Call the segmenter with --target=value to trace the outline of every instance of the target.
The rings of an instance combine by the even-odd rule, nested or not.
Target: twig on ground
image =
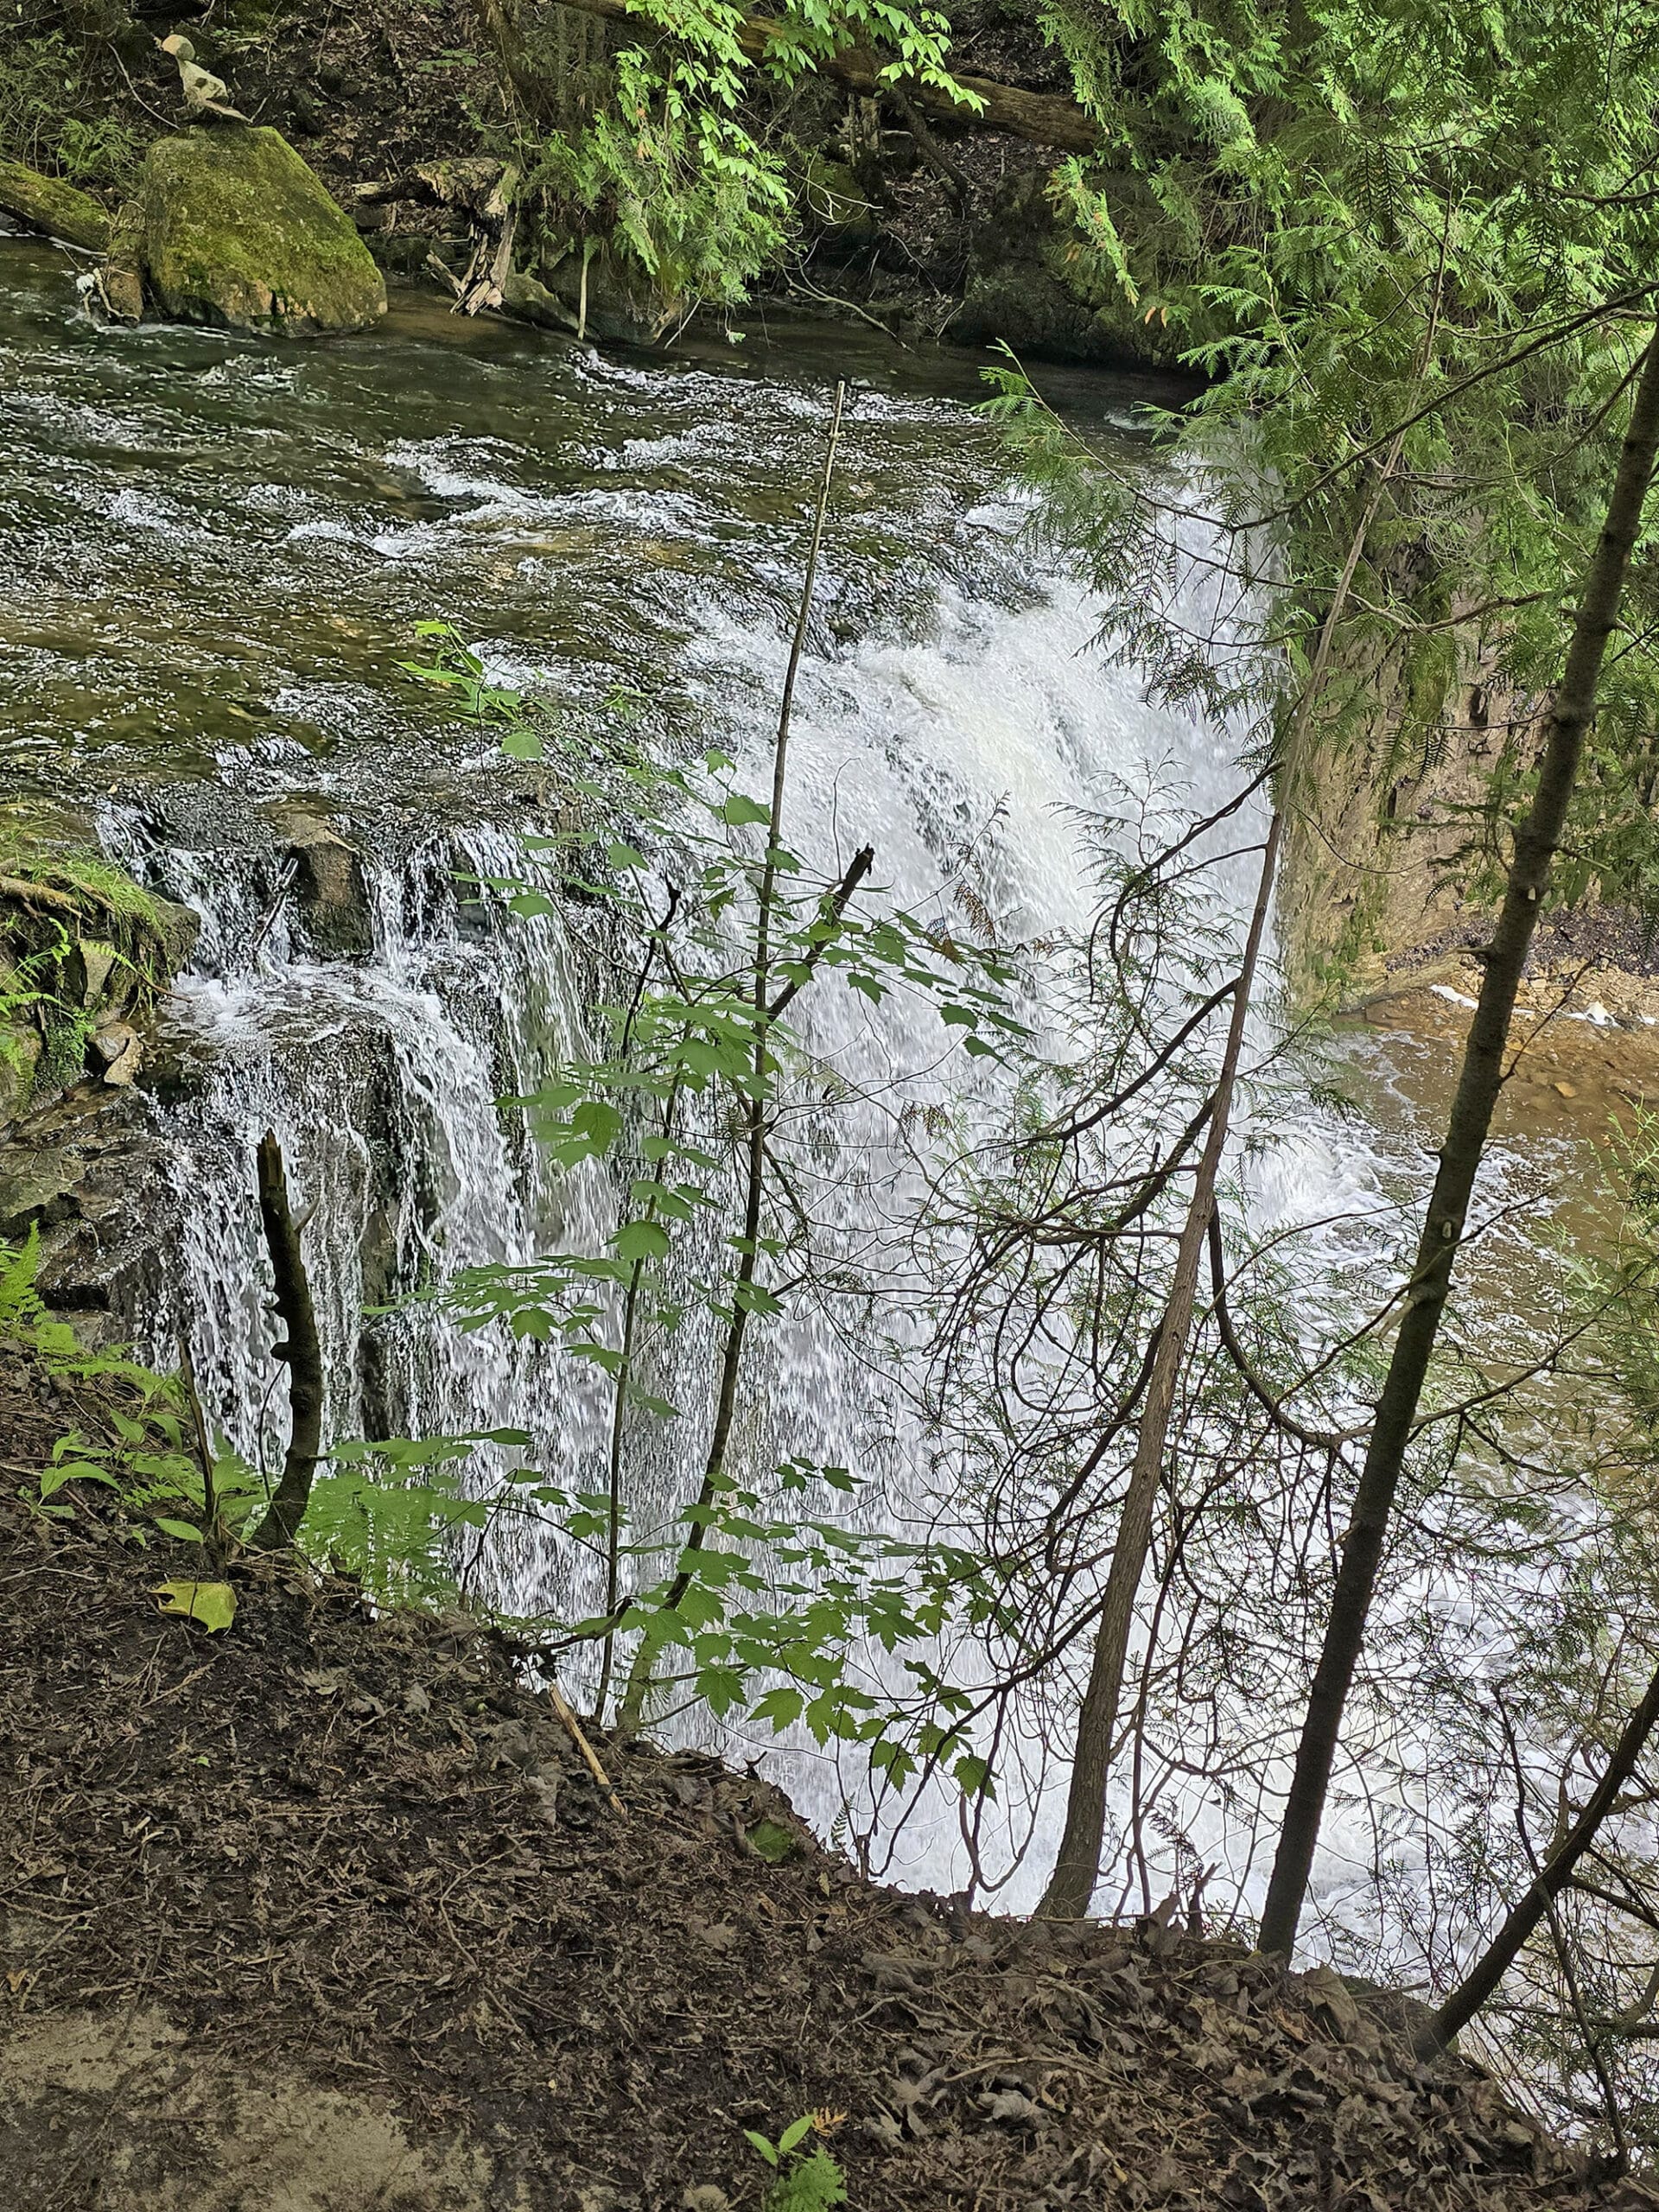
[[[584,1732],[575,1713],[563,1696],[556,1683],[550,1681],[548,1685],[548,1696],[555,1712],[578,1749],[595,1781],[605,1793],[613,1809],[620,1815],[626,1817],[626,1808],[616,1792]]]

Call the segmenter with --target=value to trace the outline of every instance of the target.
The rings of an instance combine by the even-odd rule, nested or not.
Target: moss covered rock
[[[151,295],[162,313],[174,319],[239,329],[308,336],[358,330],[373,322],[385,309],[385,282],[351,220],[281,134],[270,128],[206,128],[156,142],[147,157],[143,186],[143,258]]]
[[[861,186],[853,168],[816,149],[808,155],[800,175],[798,211],[804,226],[834,252],[849,254],[874,245],[882,232],[880,211]]]
[[[130,1080],[138,1064],[131,1022],[144,1019],[189,957],[199,925],[195,914],[143,888],[75,834],[73,827],[21,807],[0,810],[0,1132],[91,1072],[118,1086]]]
[[[103,251],[108,236],[108,219],[103,208],[86,194],[59,179],[48,177],[15,161],[0,159],[0,209],[34,228],[90,251]]]
[[[99,292],[106,312],[117,321],[136,323],[143,319],[145,297],[143,266],[144,219],[142,208],[130,200],[119,208],[111,226],[108,246],[104,264],[98,272]]]

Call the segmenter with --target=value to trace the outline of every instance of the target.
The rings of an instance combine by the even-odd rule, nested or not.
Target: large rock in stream
[[[385,282],[351,219],[280,133],[267,127],[203,128],[156,142],[147,157],[141,190],[141,217],[136,245],[150,295],[162,313],[174,320],[299,337],[351,332],[370,326],[386,308]]]

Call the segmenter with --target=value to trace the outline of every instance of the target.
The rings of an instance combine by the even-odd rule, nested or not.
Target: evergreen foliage
[[[792,0],[773,16],[776,31],[758,56],[742,37],[746,12],[731,0],[634,0],[638,37],[620,34],[613,52],[555,95],[563,112],[555,128],[522,134],[515,151],[525,168],[525,189],[544,196],[550,259],[571,251],[587,261],[607,245],[646,278],[665,308],[687,316],[698,303],[729,307],[742,300],[757,276],[778,261],[791,236],[793,197],[786,147],[765,118],[769,92],[789,91],[823,58],[851,44],[868,45],[881,56],[883,81],[916,81],[956,92],[947,67],[949,23],[935,9],[908,10],[885,0]],[[556,86],[566,27],[530,25],[525,46],[532,63]]]
[[[135,179],[142,156],[142,141],[131,123],[115,111],[120,83],[114,58],[114,41],[122,29],[130,30],[132,18],[118,0],[50,0],[44,7],[19,7],[0,51],[0,156],[10,156],[94,192],[126,188]]]
[[[1526,3],[1460,11],[1403,0],[1145,7],[1140,0],[1058,0],[1046,15],[1102,128],[1107,178],[1073,161],[1055,182],[1083,245],[1140,314],[1181,334],[1186,359],[1214,379],[1192,406],[1163,425],[1206,475],[1185,502],[1221,526],[1217,594],[1267,584],[1277,594],[1268,638],[1284,654],[1281,696],[1295,697],[1357,523],[1386,475],[1303,759],[1289,763],[1282,798],[1298,815],[1318,814],[1317,785],[1358,772],[1385,804],[1457,745],[1484,750],[1491,790],[1471,791],[1459,867],[1477,893],[1494,889],[1503,829],[1530,787],[1535,706],[1560,669],[1572,582],[1586,569],[1624,395],[1644,340],[1659,223],[1651,102],[1659,74],[1659,27],[1647,10]],[[1659,903],[1650,812],[1658,684],[1651,642],[1659,566],[1640,552],[1557,893]],[[1195,683],[1193,639],[1173,638],[1124,593],[1128,549],[1157,544],[1165,569],[1180,556],[1179,518],[1154,509],[1103,463],[1053,524],[1122,608],[1117,642]],[[1363,900],[1349,951],[1370,950]]]

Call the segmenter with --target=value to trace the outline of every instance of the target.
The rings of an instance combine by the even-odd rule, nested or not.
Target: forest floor
[[[1550,2139],[1471,2066],[1418,2067],[1402,2043],[1399,2000],[1357,1997],[1327,1969],[1291,1978],[1232,1942],[1159,1923],[1037,1927],[875,1886],[817,1843],[773,1788],[702,1756],[594,1739],[618,1802],[595,1783],[576,1743],[499,1638],[467,1616],[372,1615],[353,1587],[279,1556],[238,1562],[234,1623],[218,1633],[159,1611],[154,1585],[190,1570],[183,1546],[144,1549],[96,1490],[56,1522],[29,1510],[30,1478],[65,1427],[99,1418],[17,1347],[0,1348],[0,1708],[6,1714],[0,1818],[0,2202],[62,2212],[712,2212],[763,2204],[771,2176],[745,2139],[817,2112],[857,2212],[967,2212],[967,2208],[1421,2208],[1426,2212],[1659,2206],[1637,2183],[1593,2188],[1580,2156]]]

